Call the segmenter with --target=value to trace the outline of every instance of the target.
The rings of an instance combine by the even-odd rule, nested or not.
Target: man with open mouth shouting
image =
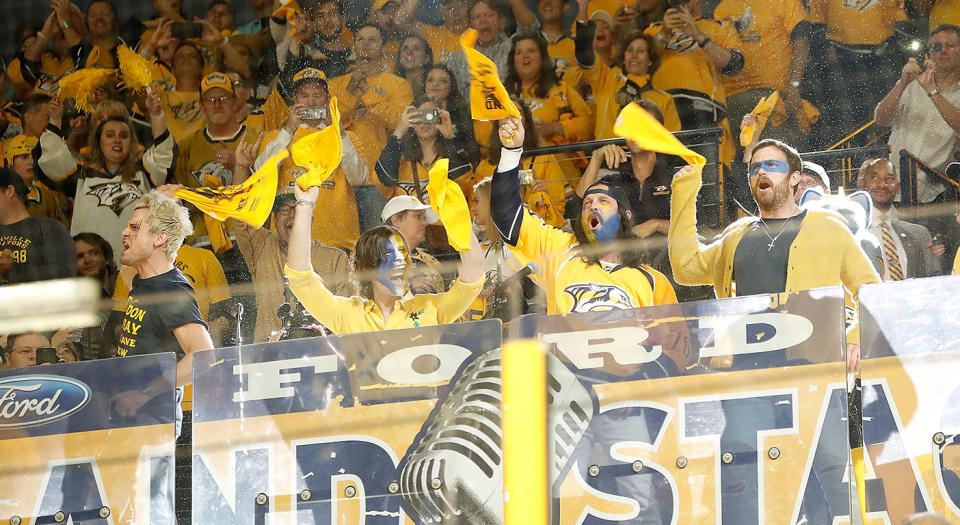
[[[341,335],[360,332],[428,326],[455,322],[467,309],[481,291],[484,283],[483,262],[484,254],[475,236],[471,234],[471,249],[460,253],[459,276],[447,292],[438,294],[413,294],[408,285],[412,263],[409,246],[400,231],[391,225],[376,226],[360,234],[354,250],[353,259],[354,276],[358,282],[360,295],[348,297],[334,295],[322,278],[313,271],[309,247],[311,222],[319,190],[316,186],[303,190],[294,184],[294,192],[297,199],[294,220],[289,243],[287,264],[284,270],[294,294],[312,316],[336,334]]]
[[[573,225],[574,235],[547,225],[533,213],[523,207],[520,195],[519,169],[524,133],[522,123],[513,117],[501,120],[499,132],[503,149],[492,183],[491,210],[493,221],[506,243],[512,246],[526,259],[537,263],[540,272],[535,277],[547,292],[548,313],[555,314],[622,309],[677,302],[675,292],[665,276],[641,262],[639,252],[632,251],[631,242],[637,241],[628,201],[622,190],[610,180],[601,179],[584,191],[581,213]]]
[[[670,227],[668,239],[671,264],[678,283],[690,285],[713,285],[718,298],[798,291],[827,286],[844,286],[850,293],[854,305],[859,287],[864,283],[879,282],[879,276],[840,216],[827,210],[801,210],[795,203],[795,194],[801,179],[801,158],[794,148],[778,140],[764,139],[757,144],[749,160],[749,184],[759,210],[759,216],[744,218],[729,225],[713,243],[706,245],[699,242],[696,229],[696,198],[701,185],[701,172],[689,165],[674,175]],[[848,361],[853,371],[859,367],[858,332],[854,323],[848,337]]]

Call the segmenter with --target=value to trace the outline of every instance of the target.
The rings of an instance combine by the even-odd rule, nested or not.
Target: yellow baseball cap
[[[7,143],[4,150],[4,161],[7,166],[11,165],[14,158],[21,155],[30,155],[32,151],[38,142],[38,138],[20,134],[10,139]]]
[[[202,79],[200,92],[201,96],[211,89],[216,88],[220,88],[234,94],[233,84],[230,78],[226,74],[219,72],[211,72]]]
[[[294,87],[295,88],[304,82],[313,81],[322,84],[325,88],[328,85],[326,76],[324,72],[316,68],[306,67],[297,72],[292,79]]]

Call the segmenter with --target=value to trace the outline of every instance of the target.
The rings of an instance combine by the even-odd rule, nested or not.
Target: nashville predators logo
[[[669,50],[678,53],[690,52],[699,47],[692,37],[681,31],[677,30],[672,32],[665,46]]]
[[[203,185],[205,180],[205,176],[210,176],[219,179],[220,183],[223,184],[232,179],[232,173],[227,170],[220,162],[214,161],[209,161],[198,170],[191,170],[190,172],[199,183]]]
[[[570,313],[581,313],[595,311],[607,311],[617,309],[625,309],[634,308],[629,295],[622,289],[617,286],[593,283],[578,283],[566,287],[564,291],[572,297],[574,303],[570,309]]]
[[[135,184],[123,182],[118,183],[108,182],[90,186],[86,194],[98,198],[98,206],[109,208],[119,217],[125,208],[134,202],[142,195],[140,190]]]
[[[759,32],[750,30],[752,23],[757,16],[751,12],[751,7],[748,6],[742,16],[734,18],[733,21],[735,27],[741,38],[741,41],[759,41],[760,39]]]

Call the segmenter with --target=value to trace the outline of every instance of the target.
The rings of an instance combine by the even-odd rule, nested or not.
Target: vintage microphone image
[[[496,349],[479,356],[465,368],[460,378],[440,405],[425,422],[418,439],[411,445],[400,474],[400,488],[406,510],[417,521],[424,523],[498,525],[503,522],[501,420],[501,350]],[[559,359],[547,353],[547,391],[550,439],[549,448],[550,484],[555,483],[586,430],[595,411],[594,402],[588,391]]]

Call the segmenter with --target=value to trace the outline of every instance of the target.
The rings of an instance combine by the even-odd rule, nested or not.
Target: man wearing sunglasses
[[[800,156],[794,148],[778,140],[764,139],[757,144],[749,160],[749,185],[759,210],[759,216],[744,218],[730,225],[710,244],[699,243],[696,227],[696,197],[702,183],[700,174],[689,165],[674,175],[669,236],[670,260],[678,283],[688,285],[713,285],[718,298],[799,291],[828,286],[844,286],[852,295],[852,303],[856,305],[857,291],[862,284],[880,281],[879,276],[840,216],[826,210],[802,210],[794,202],[803,171]],[[848,336],[848,361],[852,370],[859,367],[858,333],[855,329]]]

